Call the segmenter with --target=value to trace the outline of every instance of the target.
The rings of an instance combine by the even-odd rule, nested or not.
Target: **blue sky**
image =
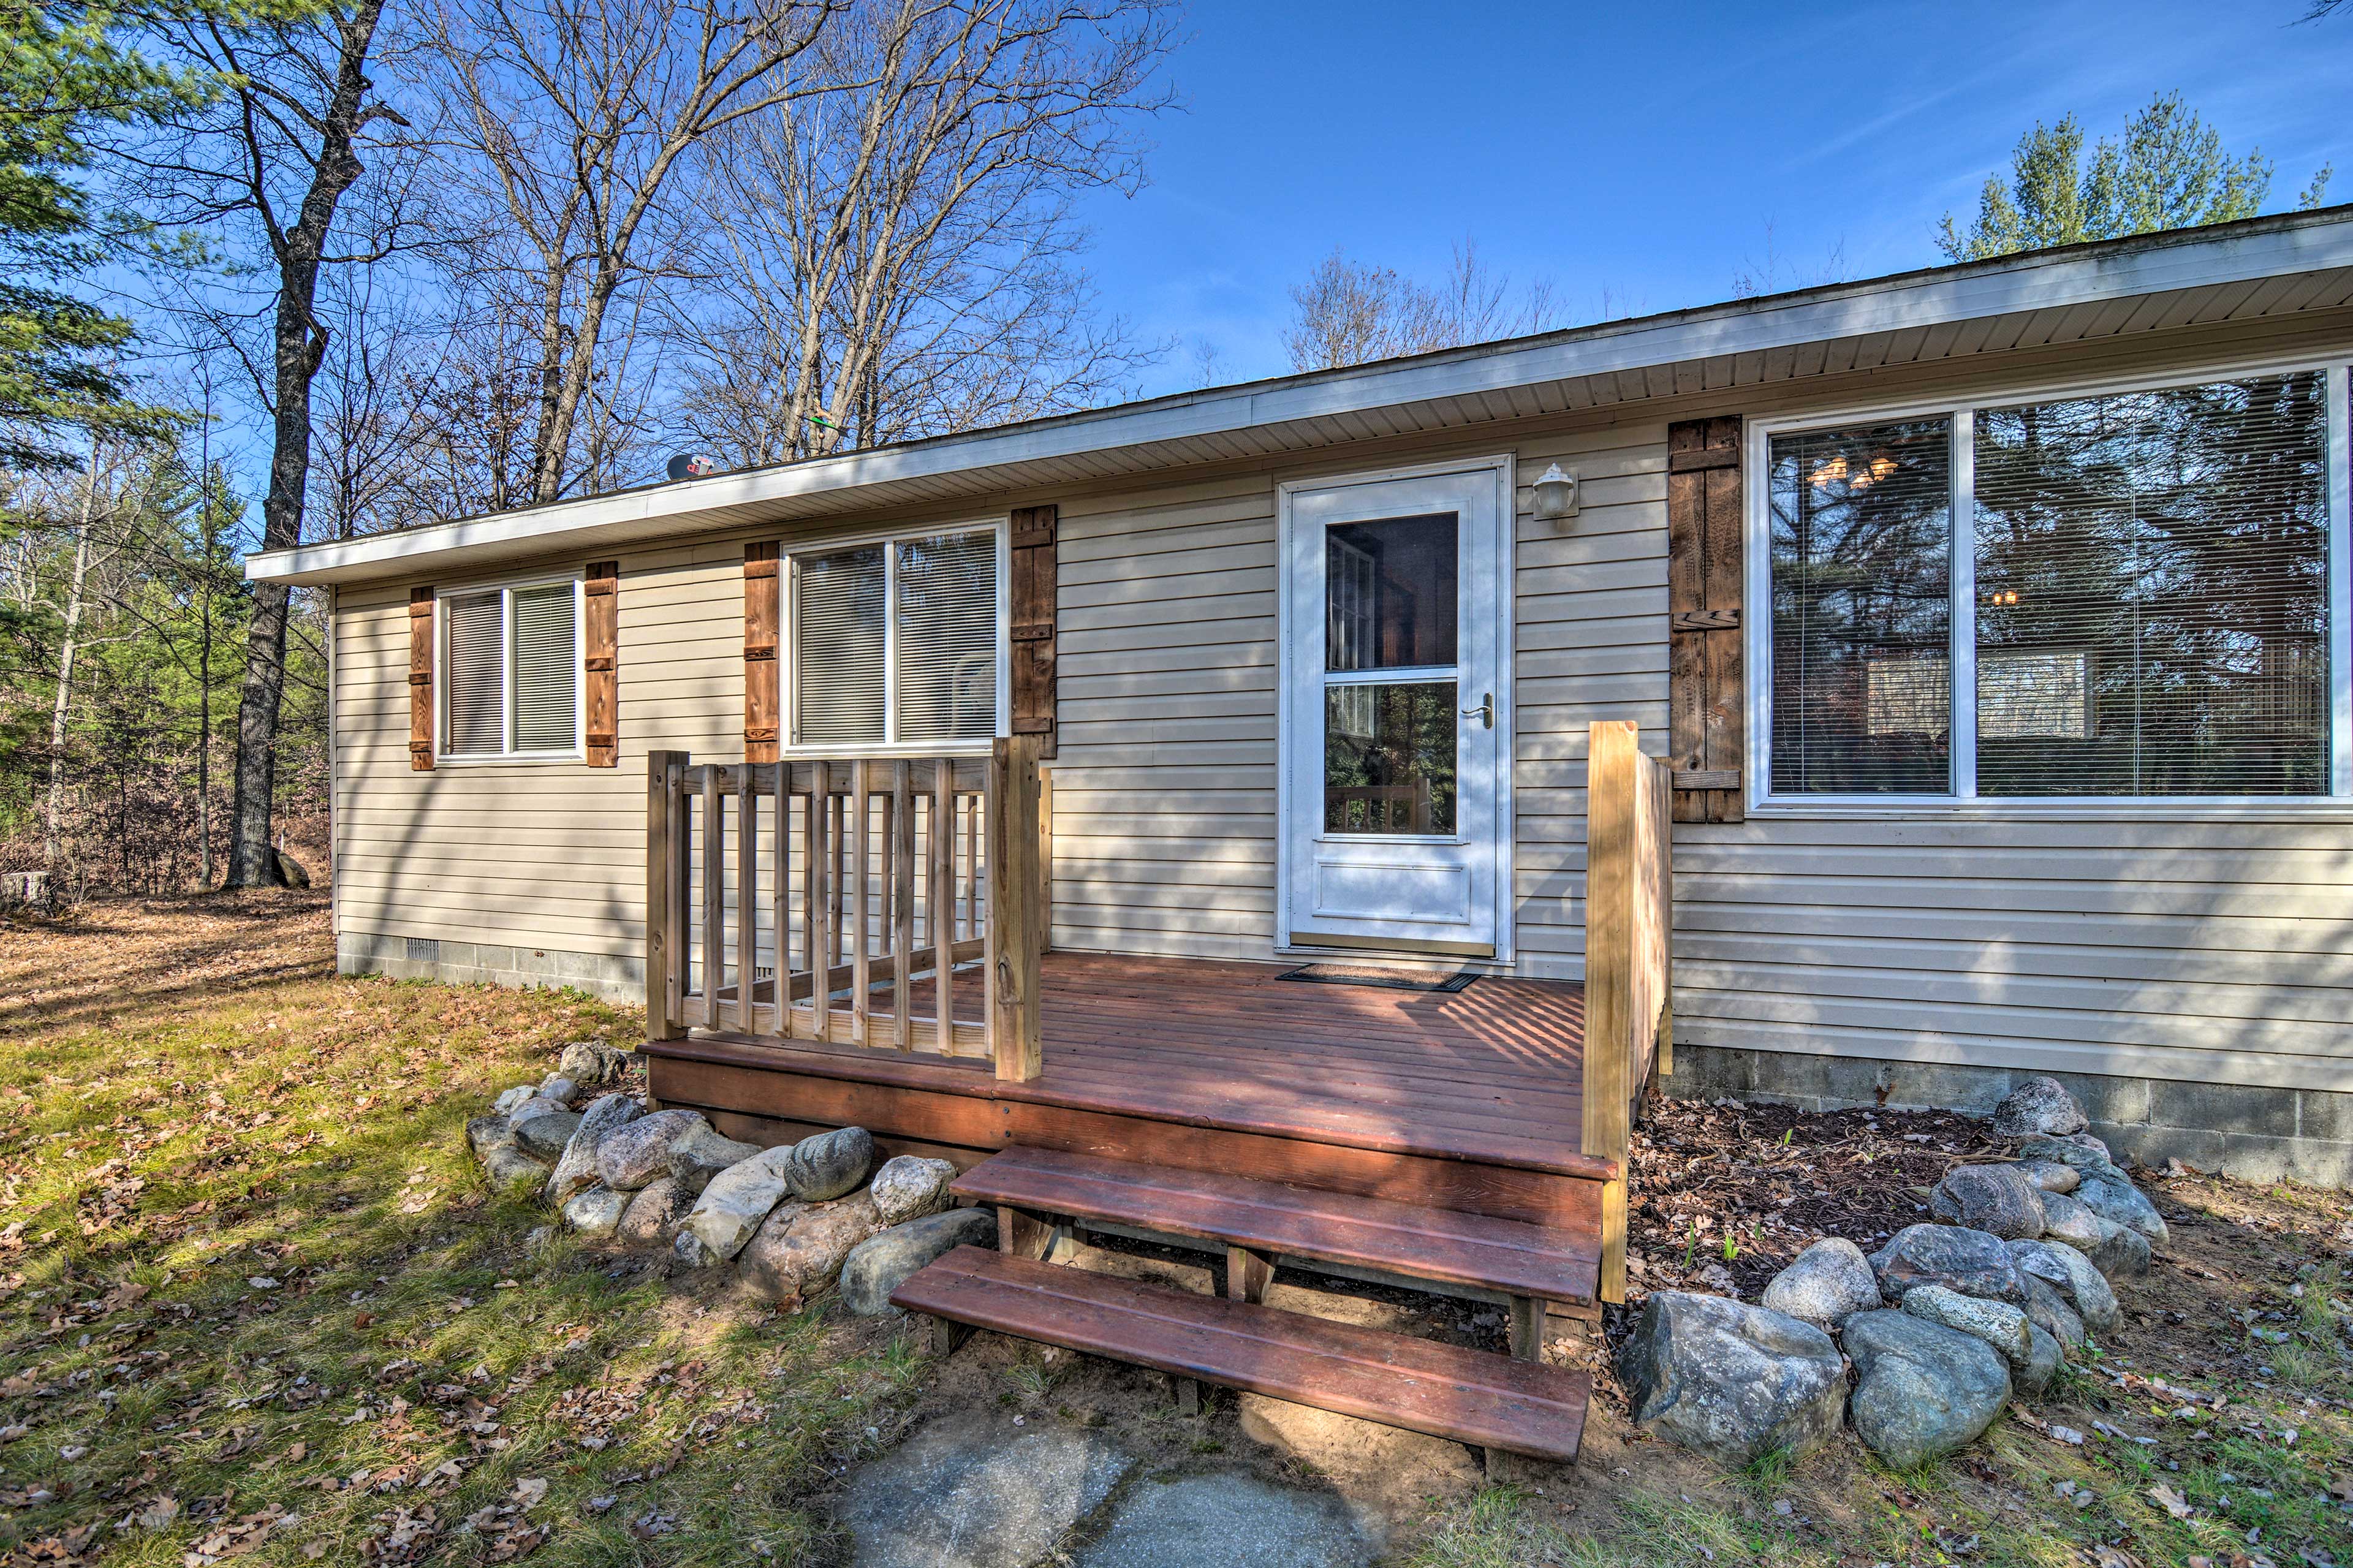
[[[1092,269],[1105,301],[1146,337],[1185,343],[1144,381],[1146,394],[1200,384],[1193,344],[1211,344],[1219,383],[1283,373],[1287,289],[1336,245],[1357,258],[1433,279],[1465,236],[1514,277],[1546,276],[1578,320],[1698,304],[1728,297],[1736,275],[1780,256],[1780,286],[1815,281],[1835,250],[1852,279],[1935,263],[1932,230],[1946,210],[1973,211],[1978,186],[2031,124],[2075,110],[2094,135],[2116,129],[2156,91],[2179,89],[2239,153],[2256,144],[2277,163],[2272,205],[2284,208],[2321,164],[2335,163],[2332,201],[2353,201],[2353,17],[2295,26],[2308,0],[2001,5],[1767,5],[1313,4],[1193,0],[1171,73],[1187,106],[1156,122],[1147,189],[1092,203]]]

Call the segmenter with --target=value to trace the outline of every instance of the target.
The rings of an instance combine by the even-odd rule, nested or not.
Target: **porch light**
[[[1541,521],[1557,522],[1575,517],[1578,510],[1577,478],[1554,463],[1533,484],[1533,506],[1535,517]]]

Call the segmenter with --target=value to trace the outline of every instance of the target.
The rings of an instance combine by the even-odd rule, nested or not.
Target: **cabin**
[[[331,596],[335,937],[345,972],[582,987],[644,1001],[652,1096],[763,1142],[848,1123],[961,1166],[960,1194],[999,1207],[1001,1249],[951,1253],[900,1293],[917,1310],[1458,1437],[1498,1456],[1574,1457],[1586,1401],[1583,1373],[1542,1360],[1546,1333],[1624,1297],[1629,1131],[1650,1092],[1985,1110],[2025,1074],[2059,1076],[2122,1156],[2341,1184],[2353,1165],[2353,543],[2348,543],[2348,367],[2353,364],[2353,208],[2335,208],[1940,268],[611,493],[255,556],[248,573]],[[1509,1353],[1476,1353],[1269,1310],[1267,1279],[1289,1268],[1413,1283],[1507,1306]],[[1225,1256],[1225,1296],[1187,1298],[1055,1265],[1087,1230],[1176,1238]]]

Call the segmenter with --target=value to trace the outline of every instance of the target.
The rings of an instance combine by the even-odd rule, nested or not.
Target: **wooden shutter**
[[[1010,571],[1011,733],[1044,736],[1040,757],[1052,760],[1056,753],[1056,632],[1058,507],[1048,505],[1013,509]]]
[[[1670,554],[1670,753],[1674,821],[1734,823],[1742,819],[1745,720],[1742,613],[1744,552],[1740,417],[1718,417],[1670,424],[1667,505]]]
[[[617,561],[590,563],[586,571],[585,593],[586,624],[584,627],[587,766],[610,769],[617,766]]]
[[[433,771],[435,764],[435,742],[433,668],[436,619],[436,594],[431,586],[413,588],[409,605],[410,660],[408,676],[411,725],[409,746],[412,771]]]
[[[779,544],[770,542],[746,544],[744,565],[744,756],[748,763],[774,763],[778,759],[781,708],[778,649],[781,622]]]

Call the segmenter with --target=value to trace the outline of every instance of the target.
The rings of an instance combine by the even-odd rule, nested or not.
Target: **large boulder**
[[[706,1186],[676,1235],[673,1250],[691,1267],[709,1267],[735,1258],[790,1189],[786,1169],[794,1146],[769,1148],[717,1173]]]
[[[2022,1159],[2045,1160],[2068,1165],[2084,1175],[2111,1173],[2116,1171],[2110,1150],[2103,1141],[2086,1131],[2064,1135],[2042,1134],[2022,1138],[2018,1148]]]
[[[606,1135],[643,1117],[645,1108],[636,1100],[625,1094],[609,1094],[597,1099],[587,1109],[558,1160],[545,1192],[549,1201],[559,1205],[577,1192],[597,1181],[596,1158],[599,1146]]]
[[[1944,1222],[2004,1238],[2031,1238],[2042,1234],[2046,1224],[2042,1192],[2015,1164],[1959,1165],[1948,1171],[1931,1193],[1930,1211]]]
[[[2048,1386],[2065,1359],[2063,1347],[2053,1336],[2039,1326],[2031,1327],[2032,1348],[2029,1363],[2023,1367],[2014,1367],[2012,1375],[2017,1390],[2029,1397],[2039,1397]]]
[[[668,1173],[690,1194],[700,1194],[719,1173],[761,1152],[760,1145],[733,1140],[703,1122],[671,1142],[668,1153]]]
[[[691,1209],[695,1194],[686,1190],[676,1179],[665,1176],[658,1179],[633,1194],[614,1234],[617,1240],[628,1247],[643,1248],[667,1248],[673,1244],[677,1227]]]
[[[2021,1304],[2025,1291],[2001,1238],[1980,1231],[1935,1224],[1916,1224],[1902,1229],[1869,1258],[1883,1297],[1897,1302],[1911,1289],[1926,1285],[1941,1285],[1965,1295]]]
[[[885,1162],[876,1172],[869,1187],[885,1224],[896,1226],[944,1208],[950,1201],[947,1189],[958,1173],[949,1161],[902,1155]]]
[[[2011,1392],[2007,1359],[1981,1340],[1904,1310],[1859,1313],[1846,1326],[1842,1341],[1860,1378],[1849,1409],[1858,1437],[1897,1469],[1914,1469],[1960,1448],[1984,1432],[2000,1414]]]
[[[571,1079],[558,1072],[548,1075],[536,1089],[536,1095],[567,1106],[575,1095],[576,1087]]]
[[[570,1113],[565,1102],[534,1092],[508,1104],[503,1112],[510,1121],[517,1124],[543,1115]]]
[[[593,1184],[575,1194],[562,1205],[561,1212],[565,1222],[577,1233],[589,1238],[605,1238],[614,1235],[630,1200],[630,1194],[599,1184]]]
[[[1883,1304],[1873,1272],[1861,1249],[1850,1240],[1826,1237],[1810,1247],[1767,1284],[1760,1299],[1762,1306],[1826,1329],[1836,1329],[1857,1311],[1877,1310]]]
[[[762,1296],[780,1302],[819,1293],[832,1285],[853,1248],[883,1228],[871,1195],[863,1192],[843,1198],[813,1204],[785,1203],[773,1211],[737,1258],[740,1277]]]
[[[672,1109],[653,1112],[609,1133],[600,1143],[596,1156],[597,1174],[607,1186],[629,1192],[641,1189],[655,1180],[670,1174],[670,1152],[673,1145],[694,1129],[709,1127],[703,1117],[694,1110]]]
[[[2164,1246],[2169,1239],[2165,1221],[2144,1194],[2120,1172],[2111,1175],[2087,1175],[2073,1195],[2078,1201],[2096,1214],[2139,1233],[2154,1246]]]
[[[2032,1326],[2052,1336],[2069,1354],[2081,1348],[2086,1338],[2086,1331],[2080,1316],[2068,1302],[2060,1287],[2021,1268],[2027,1290],[2027,1315]]]
[[[2042,1194],[2045,1220],[2042,1235],[2087,1251],[2099,1245],[2114,1223],[2105,1220],[2074,1197],[2063,1194],[2047,1192]]]
[[[2017,1305],[1965,1296],[1939,1285],[1916,1288],[1904,1297],[1903,1310],[1978,1338],[2000,1352],[2015,1370],[2031,1359],[2031,1323],[2026,1312]]]
[[[549,1172],[549,1163],[526,1152],[507,1117],[492,1115],[471,1119],[467,1125],[468,1142],[482,1166],[487,1185],[502,1194],[535,1189],[543,1183]]]
[[[582,1088],[601,1087],[616,1080],[623,1075],[631,1058],[630,1054],[596,1041],[581,1039],[564,1046],[558,1063],[557,1071]]]
[[[805,1203],[818,1203],[839,1197],[862,1185],[874,1164],[875,1150],[871,1134],[860,1127],[845,1127],[803,1139],[791,1147],[786,1169],[792,1197]]]
[[[958,1246],[995,1247],[997,1225],[991,1210],[965,1207],[932,1213],[894,1226],[859,1244],[849,1255],[839,1272],[842,1303],[855,1315],[872,1316],[894,1310],[890,1302],[891,1294],[920,1269]]]
[[[2024,1080],[1996,1106],[1992,1119],[1994,1130],[2004,1136],[2067,1135],[2081,1132],[2090,1125],[2087,1114],[2062,1085],[2049,1077],[2034,1077]]]
[[[2047,1239],[2038,1242],[2013,1242],[2009,1245],[2021,1273],[2045,1280],[2063,1292],[2086,1329],[2094,1334],[2110,1332],[2122,1326],[2122,1312],[2107,1279],[2084,1254],[2070,1246]]]
[[[2101,1239],[2092,1247],[2076,1248],[2108,1279],[2143,1277],[2149,1271],[2152,1255],[2149,1240],[2137,1230],[2104,1218]]]
[[[2072,1166],[2049,1159],[2030,1159],[2018,1162],[2017,1167],[2037,1188],[2047,1195],[2053,1194],[2064,1194],[2073,1193],[2081,1181],[2081,1173]]]
[[[1654,1434],[1727,1463],[1739,1464],[1771,1451],[1803,1452],[1830,1438],[1839,1428],[1847,1384],[1838,1349],[1820,1329],[1784,1313],[1718,1297],[1660,1290],[1648,1296],[1641,1317],[1619,1352],[1618,1368],[1636,1420]]]
[[[580,1124],[581,1116],[571,1111],[553,1111],[513,1121],[517,1143],[533,1155],[551,1162],[559,1157]]]

